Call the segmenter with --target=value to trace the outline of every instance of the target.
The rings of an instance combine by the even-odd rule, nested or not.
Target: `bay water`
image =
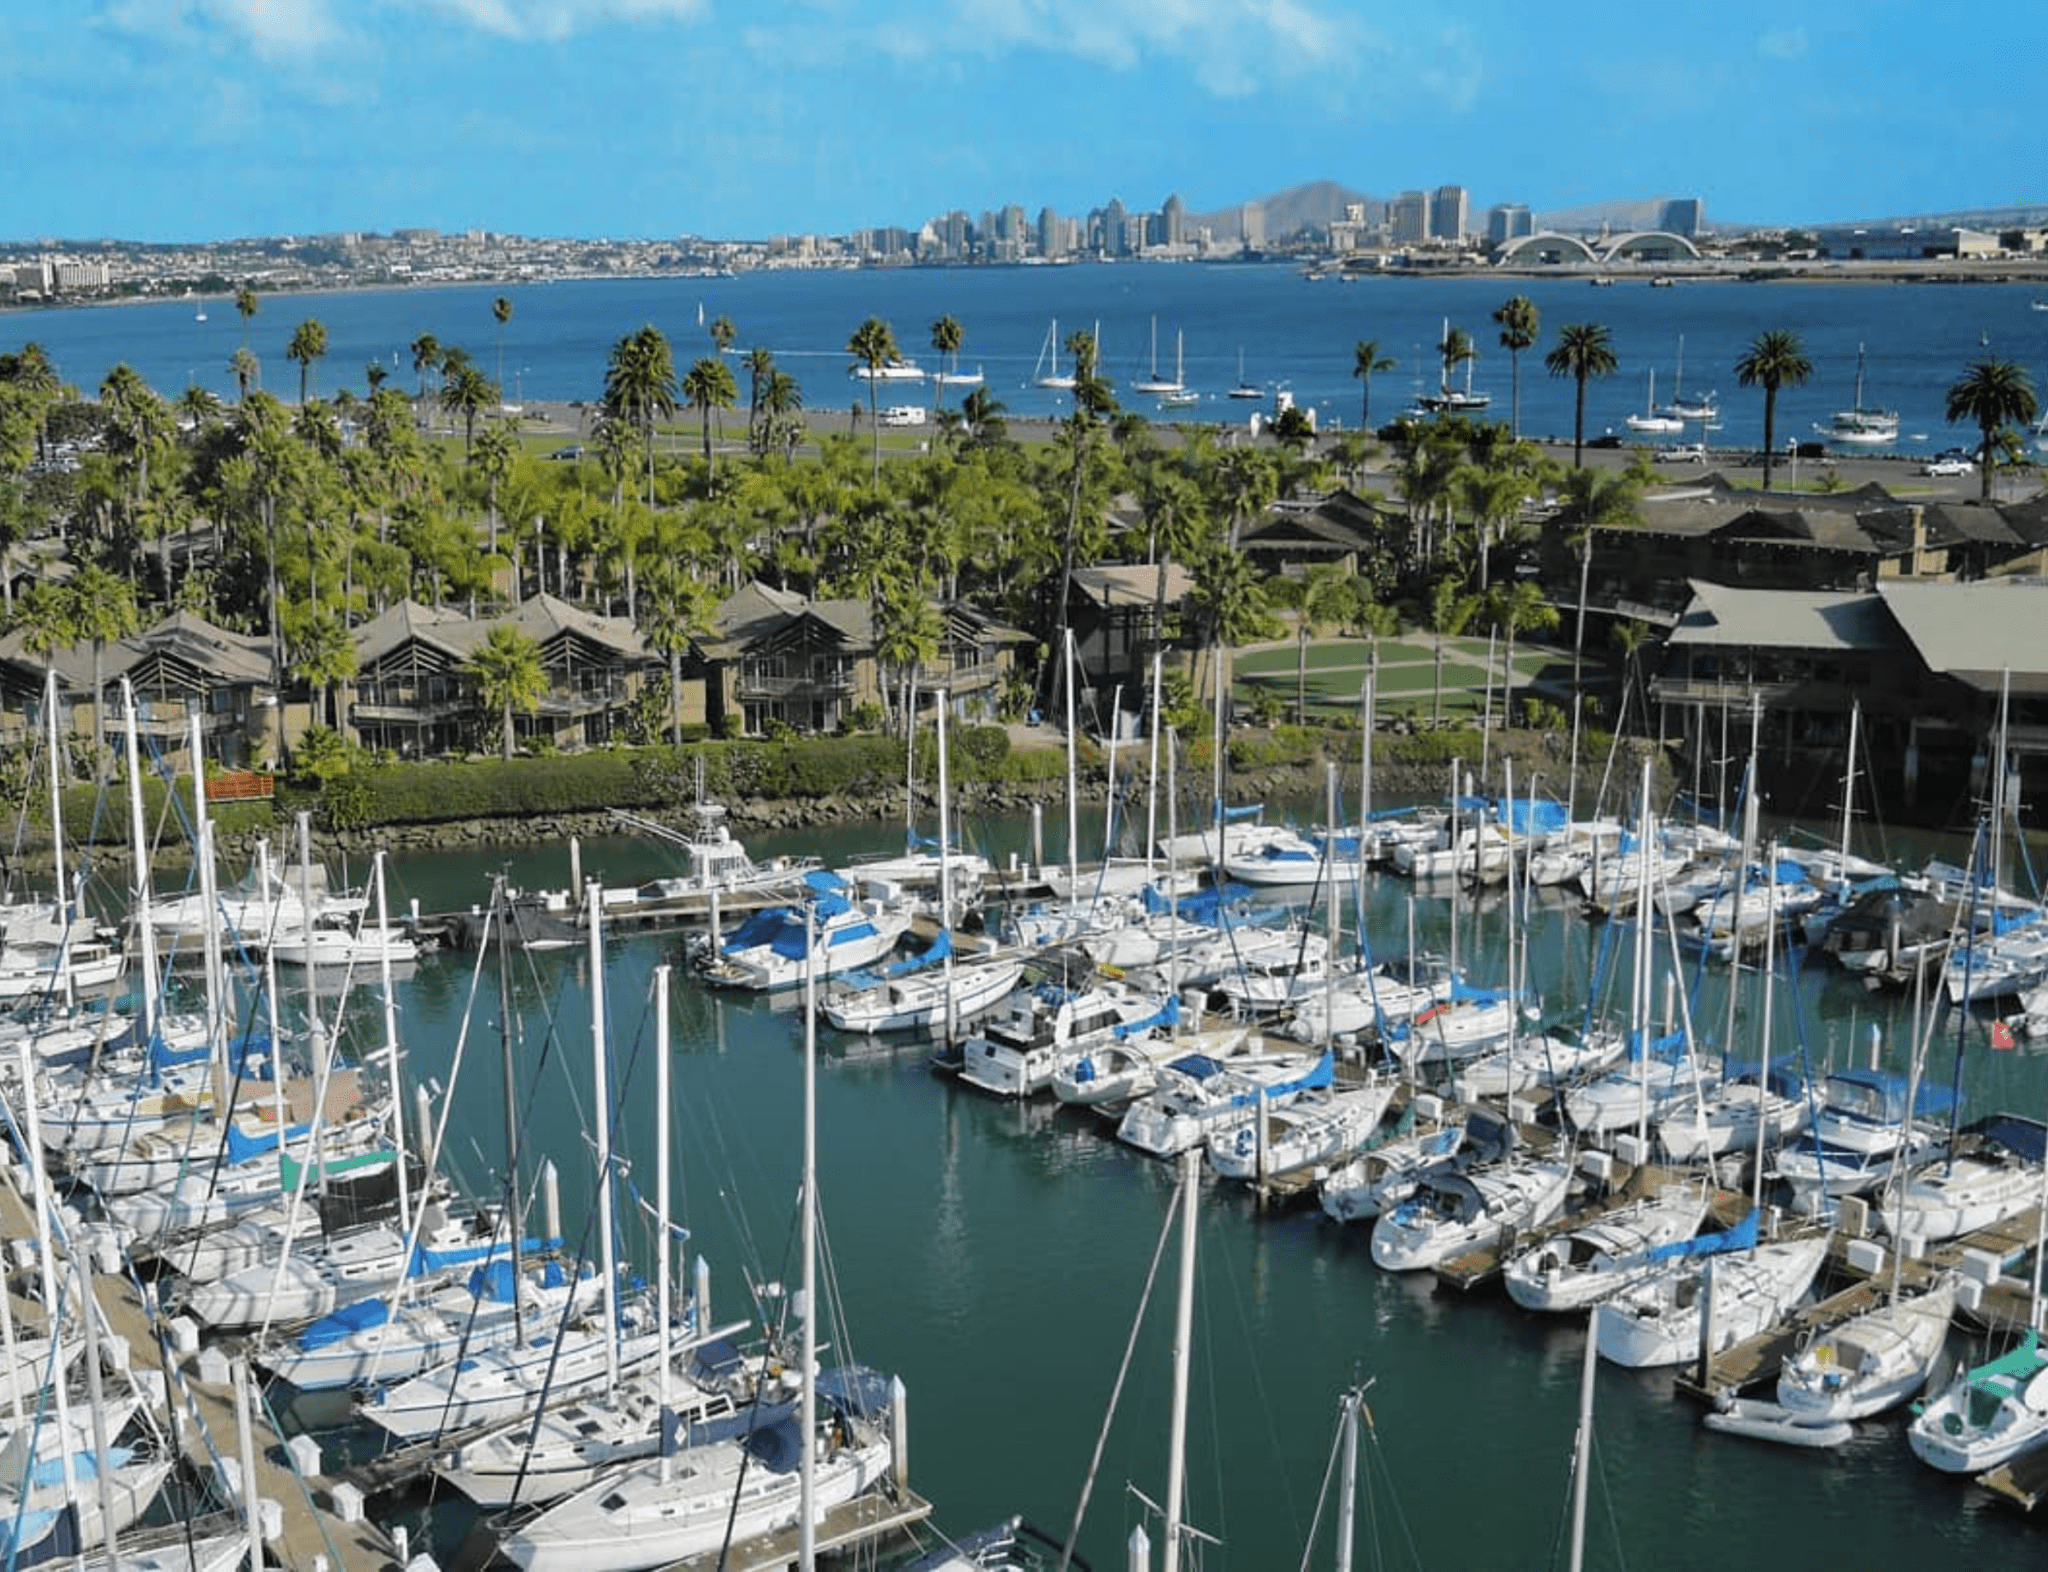
[[[1753,447],[1761,441],[1763,393],[1737,388],[1733,366],[1759,332],[1783,327],[1799,334],[1814,371],[1809,382],[1780,392],[1776,432],[1780,447],[1855,403],[1859,355],[1864,362],[1863,404],[1901,413],[1900,453],[1927,453],[1974,437],[1944,420],[1944,392],[1973,361],[1996,355],[2048,372],[2048,312],[2035,311],[2039,285],[1975,281],[1896,283],[1691,279],[1660,289],[1639,277],[1591,290],[1583,276],[1309,279],[1294,265],[1116,264],[941,269],[756,271],[729,277],[584,279],[261,295],[257,315],[244,324],[228,299],[210,300],[202,323],[190,299],[0,313],[0,350],[34,339],[50,352],[64,378],[89,394],[116,363],[128,362],[165,398],[194,383],[232,401],[231,358],[245,343],[260,359],[265,385],[289,401],[300,384],[284,349],[302,320],[319,319],[330,347],[312,373],[312,392],[363,391],[373,361],[402,389],[418,387],[410,345],[423,334],[465,348],[512,402],[598,400],[611,346],[646,324],[669,336],[680,368],[714,350],[705,325],[727,316],[737,328],[735,352],[765,346],[799,380],[808,409],[847,410],[864,399],[865,385],[848,375],[847,339],[867,316],[888,320],[904,355],[935,371],[931,324],[949,314],[965,329],[958,368],[983,373],[987,390],[1017,416],[1061,415],[1067,400],[1034,379],[1071,331],[1096,332],[1103,369],[1129,408],[1157,419],[1239,425],[1283,389],[1326,428],[1359,424],[1364,387],[1353,374],[1355,343],[1369,339],[1398,364],[1371,383],[1372,419],[1381,424],[1441,378],[1437,350],[1446,324],[1464,329],[1479,350],[1472,387],[1492,396],[1487,418],[1510,419],[1515,373],[1490,316],[1510,295],[1526,294],[1540,309],[1541,339],[1520,357],[1521,430],[1527,435],[1570,438],[1574,384],[1545,374],[1541,359],[1567,323],[1607,326],[1620,367],[1587,387],[1586,434],[1624,433],[1625,416],[1645,409],[1653,372],[1659,403],[1678,390],[1719,392],[1722,418],[1714,447]],[[1128,387],[1154,369],[1172,371],[1178,351],[1197,406],[1167,412]],[[880,402],[933,402],[929,384],[888,384]],[[1242,380],[1266,395],[1258,404],[1226,397]],[[501,331],[491,306],[501,295],[514,305]]]

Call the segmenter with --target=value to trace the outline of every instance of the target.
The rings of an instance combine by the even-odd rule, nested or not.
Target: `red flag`
[[[2003,1020],[1993,1020],[1990,1032],[1990,1046],[1996,1050],[2013,1050],[2016,1046],[2014,1035],[2008,1024]]]

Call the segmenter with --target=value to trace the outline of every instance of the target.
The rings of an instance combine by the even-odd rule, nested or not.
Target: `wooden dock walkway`
[[[347,1523],[333,1511],[333,1479],[300,1476],[261,1403],[260,1389],[252,1394],[250,1449],[254,1459],[256,1498],[277,1503],[282,1531],[266,1543],[270,1564],[294,1572],[309,1572],[322,1563],[331,1572],[396,1572],[402,1565],[393,1541],[367,1519]],[[191,1470],[227,1485],[240,1478],[242,1449],[233,1384],[199,1379],[196,1360],[172,1357],[167,1387],[174,1407],[173,1428]],[[124,1272],[92,1271],[92,1283],[109,1331],[125,1345],[129,1369],[140,1382],[164,1381],[166,1348],[137,1282]],[[15,1240],[35,1237],[32,1210],[11,1182],[0,1186],[0,1232]]]

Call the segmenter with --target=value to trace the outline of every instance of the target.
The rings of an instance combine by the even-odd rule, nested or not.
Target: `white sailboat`
[[[818,1374],[815,1052],[816,966],[807,980],[802,1205],[803,1273],[800,1417],[682,1450],[662,1449],[661,1454],[607,1472],[501,1537],[500,1554],[528,1572],[624,1572],[653,1568],[795,1527],[801,1565],[814,1565],[817,1531],[823,1515],[899,1473],[902,1385],[860,1368]]]
[[[1865,361],[1864,345],[1859,344],[1853,403],[1851,408],[1835,411],[1829,426],[1815,428],[1821,435],[1834,442],[1862,446],[1880,446],[1897,442],[1901,418],[1896,410],[1866,407],[1864,403]]]
[[[1244,368],[1244,354],[1242,344],[1238,350],[1238,375],[1237,384],[1228,391],[1228,398],[1244,400],[1256,400],[1265,398],[1265,391],[1261,386],[1249,383],[1246,379]]]
[[[1132,383],[1132,390],[1137,393],[1158,395],[1176,393],[1182,390],[1183,385],[1178,369],[1172,378],[1163,378],[1159,373],[1157,359],[1157,322],[1155,314],[1151,320],[1151,353],[1150,366],[1147,376]]]
[[[1075,380],[1071,372],[1062,371],[1060,357],[1062,349],[1058,335],[1058,326],[1056,317],[1051,320],[1047,335],[1034,368],[1033,381],[1039,387],[1055,390],[1072,390]]]
[[[1632,413],[1624,419],[1629,430],[1642,434],[1674,434],[1684,431],[1684,420],[1672,406],[1657,406],[1655,395],[1655,374],[1653,366],[1647,373],[1647,387],[1645,409],[1640,413]]]

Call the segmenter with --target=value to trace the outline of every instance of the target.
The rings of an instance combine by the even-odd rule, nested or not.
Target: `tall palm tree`
[[[1500,328],[1499,343],[1510,352],[1512,381],[1510,434],[1519,440],[1519,354],[1537,343],[1540,333],[1540,315],[1534,303],[1524,295],[1517,294],[1511,297],[1493,312],[1493,320]]]
[[[497,330],[496,336],[497,362],[497,381],[500,388],[504,387],[504,358],[503,354],[504,329],[513,316],[514,307],[509,297],[501,295],[494,298],[492,305],[492,314]]]
[[[539,643],[511,623],[498,623],[458,670],[476,686],[483,708],[498,711],[503,759],[510,760],[515,753],[514,710],[532,714],[550,689]]]
[[[1503,687],[1503,713],[1512,723],[1512,695],[1515,678],[1514,660],[1517,635],[1522,631],[1543,632],[1556,628],[1561,618],[1556,608],[1536,583],[1526,580],[1514,580],[1495,587],[1486,598],[1486,608],[1493,624],[1500,632],[1506,645]]]
[[[712,320],[707,330],[718,355],[722,356],[728,352],[737,338],[738,332],[736,325],[728,315],[721,314]]]
[[[2039,414],[2037,397],[2027,370],[2015,362],[1993,359],[1975,363],[1946,392],[1945,419],[1951,423],[1972,422],[1980,429],[1979,464],[1982,500],[1989,501],[1999,435],[2010,425],[2030,426]]]
[[[228,369],[237,382],[237,403],[246,403],[252,388],[260,379],[260,364],[257,357],[245,346],[236,350],[231,358]]]
[[[957,355],[964,341],[964,329],[958,320],[946,313],[931,324],[931,345],[940,358],[939,369],[941,377],[937,384],[937,404],[943,406],[945,383],[944,376],[957,370]]]
[[[639,625],[649,644],[667,658],[671,743],[682,746],[682,660],[694,640],[711,632],[717,597],[710,586],[691,575],[675,557],[665,555],[655,558],[641,585],[645,592],[639,603]]]
[[[1457,367],[1468,361],[1477,360],[1477,348],[1469,334],[1459,327],[1447,324],[1438,351],[1441,362],[1441,389],[1448,393]]]
[[[673,416],[677,406],[677,384],[672,353],[666,337],[650,324],[620,339],[611,350],[604,383],[603,408],[607,416],[640,432],[645,456],[648,506],[652,508],[654,485],[654,433],[657,420]]]
[[[452,417],[458,416],[462,419],[465,440],[464,459],[468,464],[473,452],[476,421],[500,400],[500,392],[467,357],[452,354],[444,364],[443,381],[439,399],[442,408]]]
[[[249,324],[258,311],[258,298],[253,288],[246,284],[236,289],[234,296],[234,307],[243,325],[243,345],[247,347],[249,335]]]
[[[1545,356],[1545,368],[1552,377],[1572,377],[1576,384],[1574,430],[1574,468],[1583,468],[1585,391],[1589,378],[1609,376],[1619,368],[1609,328],[1598,324],[1572,324],[1561,329],[1558,343]]]
[[[1577,470],[1566,479],[1566,503],[1559,517],[1575,526],[1567,539],[1579,552],[1579,581],[1573,643],[1572,692],[1580,692],[1580,677],[1589,590],[1591,547],[1596,529],[1636,523],[1640,486],[1631,472]]]
[[[1362,382],[1361,429],[1369,432],[1373,429],[1370,417],[1370,387],[1372,376],[1395,369],[1397,362],[1393,357],[1383,354],[1378,340],[1362,340],[1355,343],[1352,375]]]
[[[72,635],[89,642],[92,648],[93,702],[97,731],[96,744],[106,732],[104,660],[106,646],[139,630],[142,619],[130,581],[91,562],[76,572],[69,587]],[[103,751],[95,747],[95,755],[105,779]]]
[[[1297,583],[1295,598],[1297,658],[1297,686],[1296,723],[1306,726],[1306,659],[1308,647],[1327,625],[1347,623],[1357,608],[1359,580],[1337,564],[1321,563],[1310,566]]]
[[[436,336],[430,333],[422,333],[411,342],[412,366],[419,378],[417,404],[423,411],[427,397],[427,378],[430,371],[438,373],[443,363],[443,350]]]
[[[758,454],[765,451],[766,445],[761,434],[763,396],[770,378],[777,370],[771,350],[757,345],[747,352],[742,362],[749,375],[749,411],[748,434],[750,451]]]
[[[736,381],[730,368],[722,359],[703,357],[696,361],[682,379],[681,390],[688,406],[701,414],[703,454],[708,468],[714,464],[711,427],[712,411],[732,408],[737,398]]]
[[[1760,333],[1734,367],[1741,387],[1761,386],[1764,391],[1763,490],[1771,490],[1775,440],[1775,408],[1780,387],[1805,385],[1814,370],[1797,333],[1786,329],[1771,329]]]
[[[299,403],[303,405],[308,401],[312,368],[328,350],[328,335],[324,323],[309,317],[296,328],[286,349],[286,358],[300,367]]]
[[[871,479],[879,479],[879,430],[876,418],[877,381],[882,367],[900,358],[900,351],[887,320],[870,316],[853,332],[846,349],[865,370],[871,441]]]

